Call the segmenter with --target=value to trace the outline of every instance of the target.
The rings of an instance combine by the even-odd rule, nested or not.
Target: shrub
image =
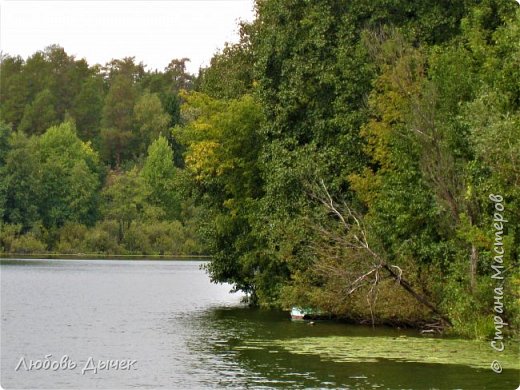
[[[67,222],[59,231],[59,240],[56,246],[56,251],[59,253],[68,253],[70,254],[83,252],[85,248],[85,238],[88,232],[87,227],[81,224],[72,222]]]
[[[11,243],[10,252],[13,253],[25,254],[36,253],[41,253],[46,251],[46,245],[36,238],[32,232],[29,232],[14,239]]]
[[[117,222],[113,221],[102,221],[88,231],[85,237],[84,247],[86,252],[93,253],[116,254],[121,253],[121,248],[118,243],[119,228]]]
[[[3,252],[8,253],[12,253],[12,244],[20,234],[23,225],[17,224],[0,224],[0,248]]]
[[[133,223],[126,231],[122,242],[127,252],[135,254],[148,254],[152,253],[152,251],[149,238],[147,234],[143,229],[143,225],[138,223]]]

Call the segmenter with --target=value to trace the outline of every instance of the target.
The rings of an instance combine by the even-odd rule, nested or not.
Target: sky
[[[158,69],[162,70],[167,66],[171,59],[188,57],[192,61],[186,65],[190,73],[197,73],[199,67],[208,65],[211,58],[216,51],[223,48],[225,42],[238,42],[238,21],[252,21],[254,17],[254,0],[214,0],[108,1],[95,0],[85,1],[48,1],[2,0],[0,4],[0,50],[4,53],[27,57],[51,44],[57,44],[63,47],[69,55],[84,58],[92,65],[96,63],[104,64],[114,58],[135,56],[137,62],[143,62],[148,70]]]

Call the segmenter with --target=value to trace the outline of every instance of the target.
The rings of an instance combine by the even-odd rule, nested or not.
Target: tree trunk
[[[444,321],[449,325],[452,326],[450,319],[443,314],[431,303],[425,298],[421,295],[414,291],[409,282],[408,282],[399,275],[394,272],[389,266],[385,264],[383,268],[388,271],[393,278],[409,293],[418,301],[427,307],[440,317]]]
[[[473,243],[471,246],[470,267],[470,283],[471,291],[474,293],[476,289],[476,278],[477,270],[478,256],[478,252],[476,247]]]

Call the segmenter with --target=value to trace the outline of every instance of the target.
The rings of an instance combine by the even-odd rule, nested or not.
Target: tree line
[[[185,73],[185,59],[173,61],[163,72],[149,72],[131,59],[113,61],[102,68],[68,56],[60,47],[51,47],[25,60],[11,56],[2,58],[2,119],[1,156],[3,220],[1,242],[5,250],[14,251],[23,245],[63,251],[83,248],[109,253],[209,253],[213,257],[207,268],[214,282],[228,282],[246,293],[251,303],[263,306],[307,306],[356,321],[401,324],[429,324],[430,329],[447,328],[472,337],[486,337],[493,332],[494,263],[498,257],[504,270],[504,305],[511,332],[517,329],[519,313],[520,181],[519,161],[520,151],[520,11],[515,1],[416,2],[265,0],[256,2],[257,20],[240,26],[240,42],[226,45],[197,76]],[[494,205],[489,195],[503,196],[507,222],[500,237],[505,253],[495,254]]]
[[[26,60],[16,56],[3,55],[1,67],[0,173],[2,177],[0,191],[0,211],[2,218],[0,245],[5,253],[44,253],[160,254],[164,255],[199,254],[205,252],[196,233],[198,209],[189,198],[180,195],[187,190],[183,180],[181,147],[172,137],[170,129],[179,122],[179,90],[193,88],[194,77],[186,72],[186,59],[173,60],[163,72],[147,71],[142,63],[136,64],[134,58],[115,59],[104,66],[92,66],[67,54],[63,48],[54,45],[34,54]]]

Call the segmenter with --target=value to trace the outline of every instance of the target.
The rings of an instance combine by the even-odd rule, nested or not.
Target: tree
[[[12,135],[12,127],[4,122],[0,122],[0,167],[4,166],[6,162],[6,156],[10,148],[10,139]]]
[[[5,157],[5,165],[2,169],[2,177],[5,188],[5,201],[4,222],[21,225],[24,231],[28,230],[39,218],[38,201],[38,197],[41,193],[40,188],[40,178],[38,166],[38,160],[33,152],[34,148],[32,146],[33,141],[28,139],[23,133],[18,132],[13,134],[10,140],[9,150]]]
[[[144,93],[138,100],[134,108],[135,125],[138,130],[138,136],[139,144],[138,149],[143,153],[153,141],[162,135],[163,136],[167,134],[168,125],[170,124],[171,119],[168,114],[164,112],[161,102],[157,94]]]
[[[96,221],[97,209],[97,193],[100,187],[98,157],[89,144],[83,142],[77,137],[74,125],[69,122],[49,128],[41,137],[33,141],[33,150],[38,162],[40,189],[37,202],[41,219],[46,227],[59,227],[68,221],[91,225]]]
[[[20,56],[14,57],[5,55],[1,55],[0,66],[0,83],[2,90],[0,97],[0,113],[3,121],[10,123],[16,128],[21,120],[28,98],[29,90],[23,74],[24,61]]]
[[[121,175],[114,171],[107,179],[107,184],[103,192],[104,203],[103,204],[102,213],[105,218],[117,221],[119,229],[118,236],[118,241],[121,242],[134,221],[140,220],[143,216],[147,204],[146,200],[148,195],[144,182],[137,168],[136,167]]]
[[[173,87],[176,93],[177,92],[182,89],[187,90],[191,89],[192,84],[194,79],[192,75],[186,72],[186,63],[190,61],[188,58],[183,58],[181,59],[174,59],[170,61],[164,72],[168,79],[169,83],[173,84]]]
[[[18,129],[29,135],[41,135],[51,126],[57,123],[58,119],[54,106],[54,98],[49,89],[46,89],[37,94],[35,100],[25,107],[24,113]]]
[[[228,158],[226,143],[212,134],[211,111],[228,112],[225,104],[201,97],[198,108],[188,102],[182,112],[188,128],[198,128],[199,142],[187,142],[186,166],[205,193],[208,204],[213,204],[216,248],[234,246],[227,257],[217,254],[210,267],[216,280],[230,281],[256,294],[262,304],[270,304],[279,301],[282,287],[295,275],[303,273],[315,260],[307,249],[314,236],[304,221],[321,213],[306,193],[306,183],[321,177],[332,197],[344,199],[363,210],[364,201],[370,202],[374,209],[368,220],[380,229],[384,249],[390,251],[390,262],[402,255],[406,262],[419,252],[421,266],[441,257],[447,242],[438,242],[449,229],[437,232],[438,225],[425,221],[439,212],[438,203],[431,207],[432,199],[442,202],[438,196],[444,186],[432,186],[434,175],[426,172],[426,157],[441,156],[428,150],[416,136],[411,112],[426,113],[426,96],[438,87],[426,74],[418,74],[427,61],[415,54],[395,67],[407,77],[408,68],[418,67],[417,75],[402,81],[412,90],[397,91],[392,73],[378,63],[363,37],[368,29],[377,35],[395,29],[414,47],[448,45],[461,33],[461,22],[473,5],[463,1],[432,3],[423,1],[408,4],[366,1],[350,3],[267,0],[257,3],[257,19],[247,30],[244,45],[228,50],[229,58],[218,55],[212,64],[216,70],[220,62],[231,65],[252,57],[254,93],[266,117],[259,130],[249,134],[262,148],[257,158],[261,188],[250,207],[241,207],[235,220],[215,211],[222,200],[230,196],[222,187],[227,176],[240,171],[234,158]],[[467,162],[466,150],[457,150],[456,145],[464,147],[464,134],[457,135],[457,129],[464,129],[446,121],[446,137],[442,137],[442,163],[448,169],[445,180],[463,183],[456,170]],[[212,72],[211,68],[201,73],[198,87],[216,96],[229,96],[241,93],[239,86],[231,93],[224,88],[230,85],[240,85],[240,72]],[[431,107],[444,118],[457,112],[451,104],[456,96],[446,91],[442,100],[430,101],[443,107]],[[465,100],[473,91],[466,84],[472,77],[469,72],[455,84]],[[373,131],[378,133],[372,138],[360,132],[371,118],[371,108],[375,113]],[[375,106],[367,107],[367,98],[377,82],[381,88],[374,94]],[[402,217],[398,229],[392,230],[392,218],[402,214]],[[489,23],[496,28],[500,23],[491,10]],[[412,268],[411,274],[423,277],[427,271]],[[464,69],[464,56],[452,70]],[[397,237],[408,239],[407,233],[413,235],[410,241],[400,242]],[[407,91],[417,98],[413,103],[406,96]],[[437,173],[442,171],[441,164],[432,166]],[[224,83],[217,82],[222,73],[226,75]],[[389,101],[384,108],[382,95]],[[355,180],[366,173],[366,180]],[[384,151],[388,156],[372,155]],[[399,205],[393,211],[392,201]],[[370,174],[376,181],[370,184]],[[423,89],[423,82],[431,87]]]
[[[65,123],[50,128],[42,135],[29,138],[19,132],[12,134],[10,141],[10,146],[5,158],[5,165],[2,169],[6,185],[6,199],[5,222],[22,225],[24,231],[34,227],[37,221],[41,221],[45,228],[61,227],[67,220],[90,225],[95,221],[97,214],[97,193],[99,189],[99,164],[97,155],[88,144],[84,143],[77,137],[73,124]]]
[[[100,132],[100,149],[103,160],[115,169],[119,169],[123,161],[127,159],[130,155],[129,147],[134,139],[133,134],[129,132],[124,132],[116,128],[102,128]]]
[[[131,80],[122,75],[117,75],[114,80],[106,97],[102,115],[102,129],[101,133],[102,147],[105,160],[118,168],[123,158],[124,159],[128,158],[131,154],[129,147],[133,138],[133,110],[136,98],[136,93]]]
[[[50,67],[45,55],[44,51],[38,51],[28,58],[26,61],[22,72],[23,76],[23,80],[27,89],[27,94],[29,101],[33,101],[38,93],[39,93],[46,89],[50,89],[52,75],[50,71]]]
[[[71,109],[75,96],[79,93],[83,80],[92,72],[85,60],[75,60],[74,56],[68,56],[64,49],[56,45],[51,45],[29,57],[25,63],[20,57],[2,56],[2,87],[3,91],[1,100],[4,119],[13,124],[17,130],[25,111],[27,115],[24,127],[26,131],[42,114],[51,115],[53,124],[63,121],[67,113]],[[48,126],[40,126],[35,134],[42,134],[50,124],[44,122],[49,118],[45,117],[40,120]],[[48,97],[42,103],[41,98],[45,95],[52,97],[52,102],[48,102]],[[52,106],[52,115],[47,110],[47,106]],[[31,105],[37,105],[30,112]]]
[[[102,126],[106,128],[116,128],[124,132],[131,132],[133,128],[133,108],[135,104],[136,96],[136,92],[130,80],[122,75],[115,76],[115,78],[107,94],[102,114]]]
[[[172,150],[167,140],[164,136],[159,136],[148,148],[148,153],[141,173],[148,188],[150,195],[150,204],[160,207],[164,210],[165,216],[169,219],[179,219],[180,215],[180,196],[178,188],[176,188],[176,169],[174,165]]]
[[[500,66],[491,66],[487,61],[497,57],[494,47],[474,37],[488,34],[472,26],[461,39],[472,39],[464,45],[453,44],[445,47],[415,48],[399,34],[375,34],[367,42],[380,71],[369,99],[371,118],[361,131],[367,142],[365,150],[371,161],[362,173],[350,175],[351,185],[367,209],[364,219],[379,239],[387,258],[392,259],[409,275],[411,270],[424,291],[449,315],[457,330],[479,337],[486,333],[484,317],[491,309],[482,297],[490,292],[488,283],[490,258],[489,226],[491,226],[488,195],[499,190],[504,194],[509,193],[518,177],[494,148],[497,137],[506,140],[508,155],[515,156],[516,147],[514,126],[516,121],[514,111],[518,109],[495,82],[502,79]],[[492,42],[498,45],[500,34],[510,29],[507,23],[498,29]],[[501,63],[506,64],[514,51],[509,48],[501,53]],[[516,213],[516,202],[511,202],[511,209]],[[469,329],[467,323],[480,324]],[[488,180],[495,175],[492,186]],[[517,239],[510,235],[505,241]],[[493,76],[487,72],[493,68]]]
[[[251,31],[251,43],[255,66],[254,78],[257,82],[256,90],[267,119],[260,131],[265,146],[262,152],[262,173],[264,194],[260,200],[259,212],[255,217],[255,231],[266,244],[262,251],[265,261],[261,268],[265,270],[263,281],[255,286],[265,302],[274,303],[280,298],[281,287],[298,271],[307,268],[310,260],[304,252],[310,238],[304,222],[314,211],[305,194],[305,182],[316,175],[325,178],[327,186],[334,195],[348,190],[347,176],[365,164],[359,129],[365,118],[364,96],[369,91],[374,70],[369,61],[364,47],[359,44],[359,32],[356,12],[343,3],[324,1],[310,3],[299,1],[288,3],[280,1],[258,2],[258,17]]]
[[[254,82],[253,54],[251,50],[250,34],[249,30],[253,28],[251,25],[241,24],[240,32],[241,38],[239,43],[231,45],[227,44],[221,52],[214,55],[211,60],[209,67],[200,70],[196,83],[198,90],[207,94],[215,98],[238,98],[244,94],[252,92]]]
[[[45,60],[49,69],[48,75],[50,76],[49,87],[51,93],[55,100],[55,108],[58,120],[63,121],[67,112],[71,109],[75,98],[79,93],[84,80],[89,76],[90,72],[87,62],[84,60],[75,60],[74,56],[69,56],[62,47],[55,45],[50,45],[44,49]]]
[[[3,122],[0,122],[0,188],[0,221],[3,221],[5,213],[5,209],[7,192],[7,177],[5,169],[6,159],[8,153],[10,149],[10,139],[12,135],[12,131],[11,127]]]
[[[114,59],[107,63],[101,70],[105,78],[112,84],[113,84],[118,77],[122,77],[127,79],[133,84],[140,82],[144,76],[145,72],[143,63],[135,64],[135,57],[126,57],[122,59]]]
[[[209,214],[201,229],[208,242],[214,257],[208,268],[213,281],[233,283],[236,288],[249,293],[252,300],[256,301],[255,287],[260,284],[266,275],[273,276],[273,270],[261,268],[264,260],[257,251],[259,245],[252,230],[252,222],[255,214],[256,200],[262,195],[262,183],[259,166],[259,155],[261,148],[261,139],[258,132],[264,118],[260,107],[253,97],[247,95],[235,100],[224,101],[213,99],[203,94],[194,92],[182,95],[186,103],[182,108],[182,115],[188,123],[184,128],[177,128],[173,134],[186,146],[187,151],[185,157],[186,169],[192,178],[195,192]]]
[[[82,84],[80,92],[75,97],[71,113],[75,120],[79,135],[84,141],[96,139],[99,135],[101,118],[103,108],[104,94],[103,81],[100,76],[95,75],[88,78]]]
[[[336,227],[322,226],[319,221],[313,228],[319,230],[318,241],[313,242],[311,246],[317,259],[314,271],[318,271],[322,279],[333,279],[339,276],[343,299],[362,289],[367,290],[367,299],[373,324],[374,320],[373,307],[376,301],[380,282],[386,277],[390,277],[419,303],[425,306],[439,317],[447,325],[452,325],[450,319],[438,309],[436,305],[417,290],[405,277],[403,270],[397,265],[390,263],[385,251],[373,236],[360,214],[351,209],[347,203],[339,204],[333,199],[322,181],[317,186],[318,190],[312,193],[313,198],[322,204],[328,214],[333,217]]]

